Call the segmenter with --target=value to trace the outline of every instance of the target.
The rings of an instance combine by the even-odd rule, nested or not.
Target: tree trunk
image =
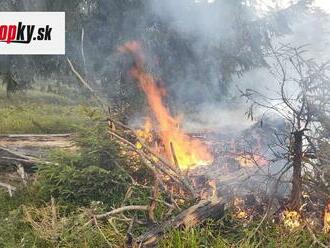
[[[293,160],[293,170],[292,187],[291,196],[289,204],[289,208],[292,210],[299,210],[301,206],[302,186],[302,152],[303,154],[302,147],[302,143],[304,132],[302,131],[296,131],[294,134],[294,146],[293,151],[294,149]]]

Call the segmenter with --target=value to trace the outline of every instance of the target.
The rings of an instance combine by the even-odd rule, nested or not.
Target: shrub
[[[40,188],[40,193],[43,199],[49,200],[51,196],[61,201],[77,205],[86,205],[93,201],[101,201],[111,206],[121,204],[129,187],[132,187],[132,178],[146,182],[149,180],[148,173],[141,164],[138,158],[128,156],[122,153],[119,145],[107,135],[106,128],[103,122],[93,127],[89,127],[80,131],[77,140],[80,149],[74,153],[60,151],[52,154],[50,158],[55,164],[40,165],[38,175],[38,185]],[[148,195],[147,190],[136,189],[133,194],[137,194],[136,198],[145,200]],[[142,175],[142,178],[136,178]]]

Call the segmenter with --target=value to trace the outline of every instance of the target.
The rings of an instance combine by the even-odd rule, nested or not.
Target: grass
[[[210,222],[201,227],[181,230],[176,229],[172,231],[163,238],[158,247],[161,248],[197,248],[201,247],[210,248],[258,248],[285,248],[298,247],[302,248],[319,247],[314,241],[313,237],[306,228],[301,227],[293,231],[289,231],[280,223],[275,224],[271,222],[266,222],[256,229],[260,222],[259,220],[244,222],[235,221],[229,213],[224,219],[216,222]],[[319,234],[318,239],[326,244],[327,238],[325,235]]]
[[[13,198],[9,198],[7,193],[0,192],[0,248],[28,247],[41,248],[47,247],[51,248],[60,247],[76,248],[85,247],[109,247],[108,242],[114,243],[114,247],[122,247],[122,242],[115,233],[110,225],[100,225],[99,227],[91,226],[83,226],[88,221],[78,211],[69,215],[65,215],[61,209],[67,206],[54,205],[57,213],[54,217],[54,212],[51,203],[40,202],[32,193],[31,189],[28,188],[18,191]]]
[[[116,223],[117,230],[108,222],[99,222],[97,226],[83,226],[88,220],[87,216],[82,214],[83,208],[77,208],[77,210],[66,213],[66,205],[60,205],[57,201],[53,207],[51,202],[44,202],[37,198],[36,188],[28,187],[17,192],[13,198],[4,193],[0,193],[0,247],[8,248],[15,247],[94,247],[92,248],[105,247],[123,247],[126,235],[127,226]],[[301,248],[318,247],[310,233],[304,228],[299,228],[291,232],[281,224],[270,222],[266,222],[256,229],[261,220],[247,221],[236,220],[231,213],[227,212],[224,218],[218,221],[210,221],[199,227],[184,229],[173,229],[161,239],[157,247],[162,248],[255,248],[286,248],[297,247]],[[318,239],[326,244],[327,237],[318,234]],[[96,211],[101,206],[93,205],[91,209],[87,210],[87,213],[93,209]],[[56,211],[52,210],[55,206]]]
[[[16,193],[15,198],[9,198],[7,195],[0,192],[0,207],[1,211],[0,220],[0,247],[8,248],[15,247],[96,247],[124,247],[127,225],[124,226],[116,224],[116,229],[108,222],[100,222],[95,226],[84,226],[88,218],[81,213],[82,208],[67,214],[63,211],[66,207],[55,202],[55,206],[50,202],[41,202],[33,196],[33,188],[28,188]],[[172,230],[161,239],[157,247],[162,248],[257,248],[286,248],[297,247],[301,248],[318,247],[310,233],[304,228],[299,228],[293,231],[290,231],[280,224],[275,224],[271,222],[266,222],[256,229],[261,220],[247,221],[241,221],[233,218],[231,213],[228,211],[224,218],[218,221],[211,221],[199,227],[184,229],[176,229]],[[321,235],[317,235],[319,240],[326,243],[327,238]],[[92,209],[96,210],[98,208],[95,204]]]
[[[0,134],[8,134],[12,133],[17,134],[36,133],[34,134],[63,133],[74,132],[79,125],[83,122],[85,117],[83,112],[85,108],[83,104],[55,94],[36,91],[30,91],[13,95],[10,99],[7,98],[4,90],[0,88]]]

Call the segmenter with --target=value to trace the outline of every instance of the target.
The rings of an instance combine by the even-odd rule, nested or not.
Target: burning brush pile
[[[158,87],[155,78],[150,74],[145,71],[143,54],[139,43],[133,42],[122,46],[120,51],[132,54],[135,61],[135,67],[131,68],[130,75],[138,81],[140,87],[146,95],[150,109],[151,109],[153,116],[147,118],[144,126],[144,130],[138,130],[137,133],[157,154],[163,154],[169,162],[170,161],[182,170],[184,170],[202,165],[210,165],[213,161],[213,156],[209,150],[209,148],[200,141],[189,136],[181,129],[179,120],[170,114],[164,103],[163,98],[166,94],[166,90]],[[152,132],[157,129],[156,138]],[[141,147],[141,144],[137,143],[137,147]]]
[[[153,244],[159,235],[163,234],[169,227],[193,227],[208,218],[219,218],[224,214],[225,205],[232,205],[237,219],[246,221],[262,215],[270,210],[269,206],[275,206],[275,217],[282,221],[290,230],[302,226],[302,219],[299,212],[286,210],[284,200],[288,194],[290,181],[281,184],[281,189],[275,193],[268,190],[278,184],[270,175],[272,171],[275,175],[284,165],[269,160],[269,154],[275,150],[268,146],[274,139],[273,135],[274,129],[282,129],[286,124],[280,121],[275,124],[255,124],[245,131],[237,133],[218,130],[211,130],[187,133],[181,128],[182,124],[179,118],[172,116],[165,103],[166,89],[157,85],[160,80],[146,70],[145,59],[141,45],[137,42],[129,42],[119,48],[119,52],[133,56],[134,64],[129,73],[131,77],[135,79],[146,97],[150,111],[150,115],[144,117],[144,126],[134,129],[111,118],[108,119],[109,129],[109,134],[140,157],[142,161],[154,174],[154,186],[153,199],[147,208],[150,220],[155,221],[153,211],[155,207],[160,189],[167,193],[170,203],[170,214],[175,208],[181,209],[178,202],[199,202],[175,217],[152,229],[135,240],[141,244]],[[329,230],[329,214],[327,211],[324,215],[324,228]]]
[[[136,42],[130,42],[120,48],[121,52],[130,54],[134,57],[135,65],[130,71],[130,75],[139,82],[140,87],[146,96],[152,115],[145,117],[143,128],[136,130],[136,134],[153,152],[162,156],[168,161],[183,171],[188,171],[203,167],[204,168],[216,164],[225,164],[231,171],[236,164],[238,168],[250,168],[255,167],[256,163],[261,166],[265,166],[268,163],[264,157],[253,152],[247,154],[246,143],[238,141],[243,137],[234,137],[230,134],[231,137],[226,137],[218,132],[203,131],[194,133],[187,133],[180,127],[182,124],[179,118],[172,116],[166,107],[164,101],[166,94],[166,89],[159,87],[156,80],[153,75],[145,71],[144,66],[144,58],[140,44]],[[261,146],[265,144],[260,141],[261,137],[256,134],[256,137],[248,137],[256,140],[253,141],[257,151],[262,151]],[[139,142],[135,144],[138,149],[142,149],[143,145]],[[226,161],[216,161],[215,154],[218,158],[222,158]],[[215,149],[216,147],[225,148],[220,151]],[[236,162],[229,164],[231,159]]]

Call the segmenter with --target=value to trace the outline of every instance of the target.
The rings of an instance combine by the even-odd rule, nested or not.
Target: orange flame
[[[324,210],[324,218],[323,216],[324,225],[323,229],[325,233],[328,233],[326,234],[330,233],[330,201],[326,206]]]
[[[239,197],[235,197],[234,200],[233,204],[235,208],[235,217],[240,220],[247,219],[249,215],[247,211],[243,208],[245,208],[245,200]]]
[[[286,210],[282,212],[282,218],[284,226],[291,230],[291,231],[301,226],[301,216],[299,212],[295,211],[292,211]]]
[[[145,142],[150,143],[152,142],[152,123],[150,118],[146,118],[143,128],[136,131],[136,135],[144,140]]]
[[[261,166],[265,166],[269,163],[268,162],[263,156],[255,154],[243,154],[239,156],[234,159],[239,163],[241,167],[246,168],[252,168],[257,166],[257,165]]]
[[[198,140],[190,137],[182,130],[178,127],[180,123],[178,118],[173,117],[163,103],[163,98],[166,93],[165,89],[159,87],[156,82],[154,76],[144,70],[144,57],[141,46],[138,42],[133,41],[125,44],[118,49],[121,52],[130,54],[134,57],[135,65],[130,71],[130,75],[139,82],[139,85],[146,95],[150,107],[158,123],[159,133],[162,142],[165,148],[166,157],[171,161],[174,162],[174,154],[172,154],[173,149],[177,159],[178,165],[181,169],[187,169],[195,166],[209,164],[213,162],[213,156],[208,150],[208,148]],[[173,148],[171,150],[171,143]]]

